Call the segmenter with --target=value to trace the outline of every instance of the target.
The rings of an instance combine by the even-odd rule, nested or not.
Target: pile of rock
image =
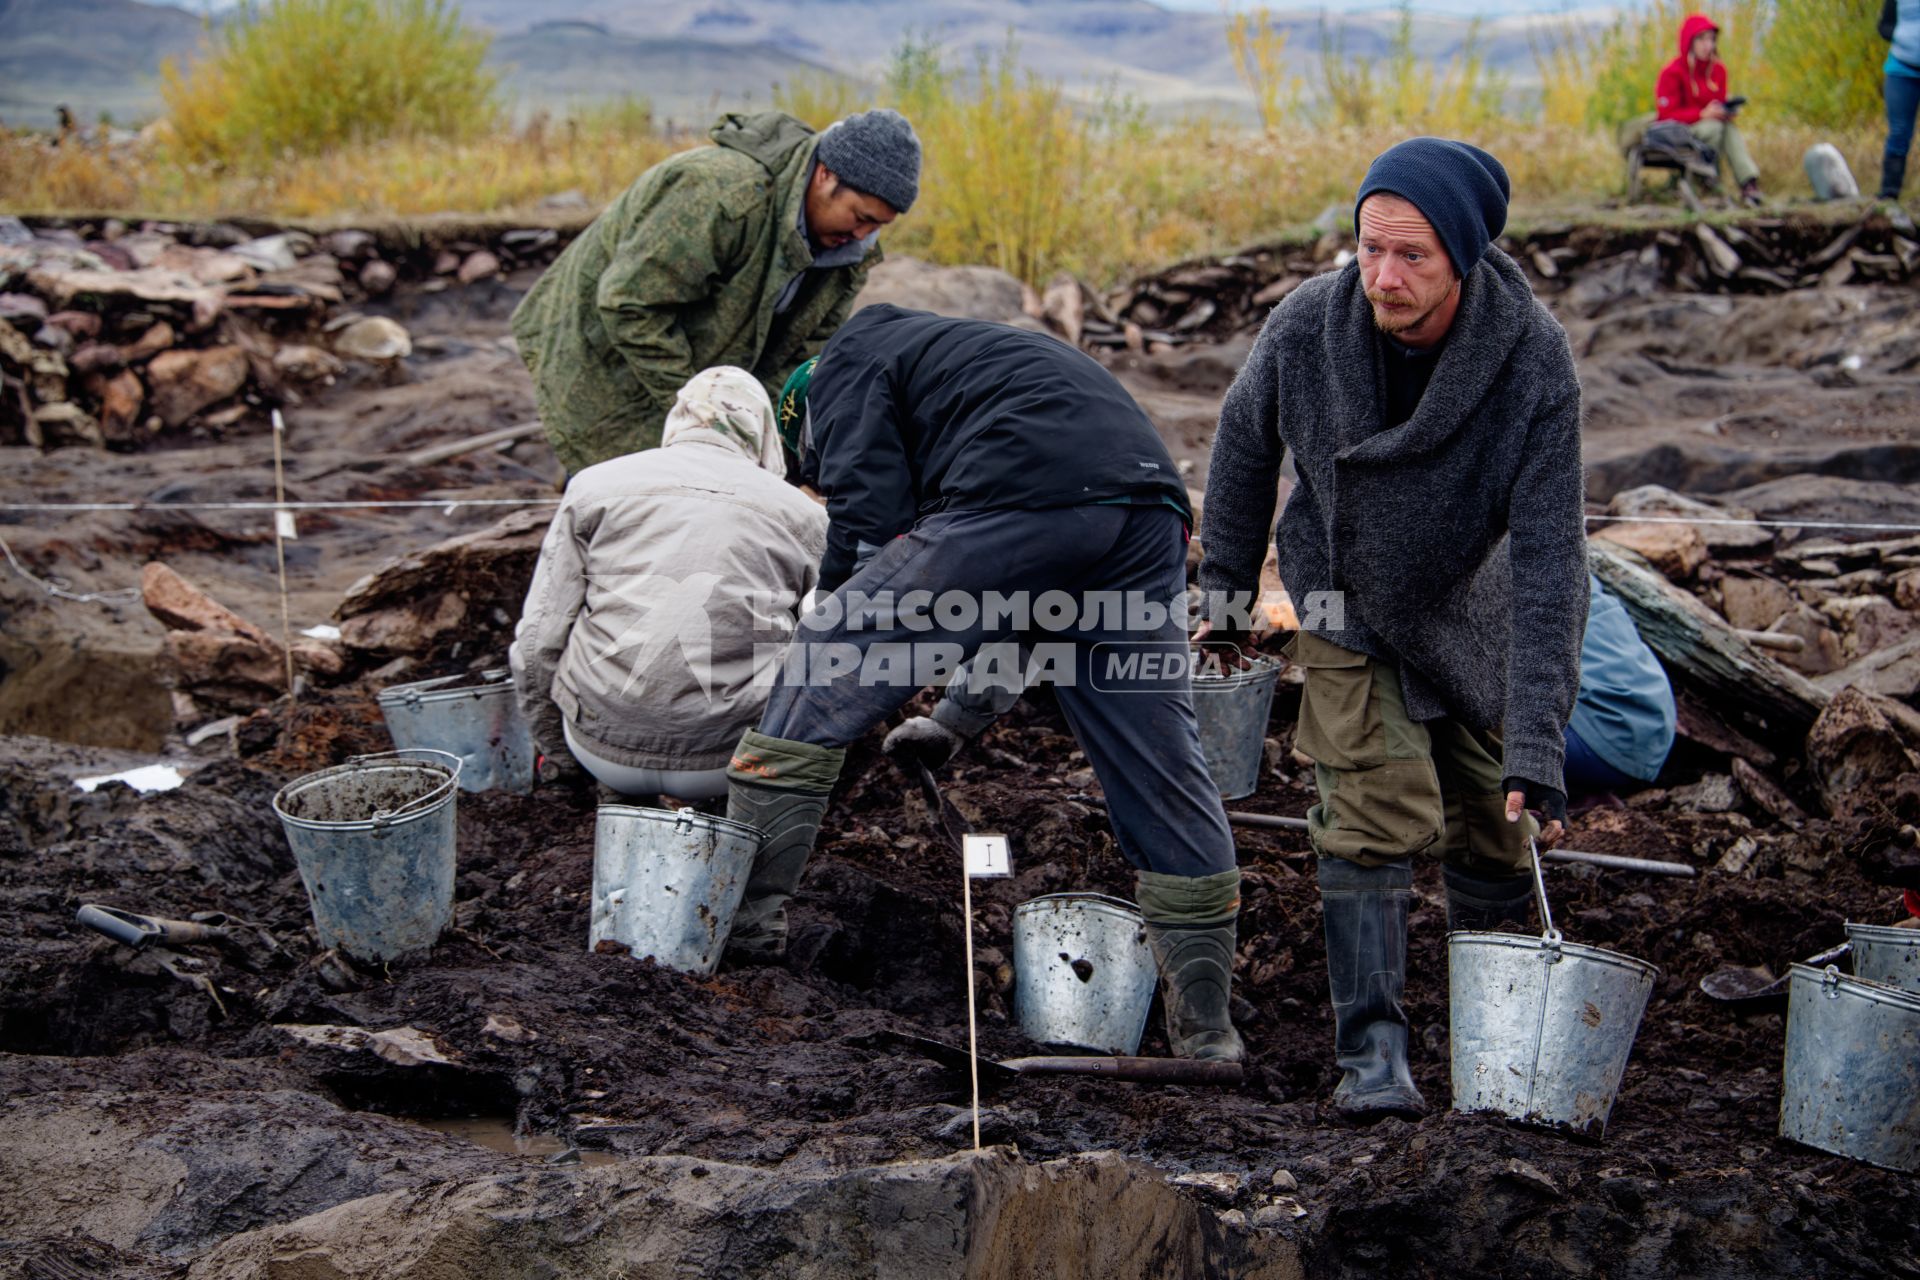
[[[1586,317],[1620,300],[1664,289],[1710,293],[1766,293],[1856,283],[1904,283],[1920,277],[1920,232],[1904,214],[1873,211],[1852,224],[1839,225],[1806,217],[1753,217],[1735,224],[1627,229],[1546,225],[1500,239],[1499,245],[1535,277],[1537,291]],[[1104,297],[1083,289],[1086,318],[1081,332],[1048,316],[1056,329],[1088,346],[1148,350],[1223,339],[1258,327],[1274,305],[1309,277],[1344,266],[1352,257],[1353,241],[1344,216],[1322,216],[1319,239],[1310,245],[1280,245],[1188,262],[1140,279]]]
[[[282,695],[287,689],[288,657],[286,648],[268,632],[222,605],[160,561],[147,564],[141,579],[142,599],[149,612],[167,628],[165,658],[168,680],[174,694],[176,722],[185,725],[198,724],[219,713],[248,713]],[[345,668],[340,653],[333,646],[304,638],[291,644],[294,673],[309,672],[321,677],[339,676]]]
[[[263,409],[299,403],[304,391],[334,381],[356,363],[378,374],[411,354],[410,336],[395,320],[356,309],[387,296],[402,279],[419,280],[422,292],[488,282],[517,267],[543,264],[560,248],[560,233],[550,228],[495,232],[488,244],[458,238],[440,246],[394,233],[386,240],[367,230],[343,230],[322,234],[218,224],[125,223],[117,220],[25,223],[0,217],[0,443],[130,448],[179,432],[218,434],[244,421],[264,422]]]
[[[511,639],[553,510],[544,505],[513,513],[487,527],[390,560],[349,587],[335,613],[348,665],[359,672],[375,669],[382,680],[396,680],[425,663],[456,663],[478,660],[496,666]]]
[[[1730,794],[1783,821],[1796,822],[1808,811],[1895,829],[1913,820],[1920,797],[1920,537],[1845,542],[1823,537],[1775,544],[1794,532],[1726,521],[1752,520],[1753,511],[1692,500],[1655,485],[1619,493],[1593,528],[1591,560],[1595,571],[1622,602],[1675,680],[1683,733],[1697,748],[1726,757]]]
[[[337,262],[299,232],[251,239],[231,228],[101,225],[92,239],[71,228],[47,227],[29,232],[15,220],[0,224],[0,375],[25,381],[25,393],[0,399],[0,440],[37,446],[77,444],[128,446],[190,428],[218,433],[264,405],[297,402],[299,388],[336,377],[345,367],[336,355],[292,338],[317,325],[347,295]]]

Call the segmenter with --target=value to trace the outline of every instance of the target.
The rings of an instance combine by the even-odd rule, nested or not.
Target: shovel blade
[[[1757,1001],[1785,995],[1786,981],[1785,977],[1777,978],[1766,969],[1730,966],[1704,976],[1699,983],[1700,990],[1711,999],[1728,1003]]]
[[[1789,976],[1775,977],[1767,968],[1730,966],[1706,975],[1699,984],[1700,990],[1713,1000],[1730,1003],[1748,1003],[1783,998],[1787,991]],[[1816,967],[1830,964],[1849,955],[1852,943],[1843,943],[1801,961],[1806,965]]]
[[[889,1033],[886,1038],[890,1043],[912,1050],[952,1071],[966,1073],[974,1060],[965,1048],[939,1040],[900,1033]],[[1009,1082],[1016,1078],[1019,1073],[1016,1069],[990,1058],[980,1057],[977,1061],[982,1086]]]

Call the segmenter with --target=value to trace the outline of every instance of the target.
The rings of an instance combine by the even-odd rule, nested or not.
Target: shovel
[[[1023,1075],[1092,1076],[1130,1082],[1184,1085],[1239,1085],[1243,1079],[1243,1067],[1235,1062],[1129,1056],[1030,1056],[1003,1060],[979,1059],[982,1080],[998,1086]],[[970,1060],[966,1049],[929,1038],[900,1034],[889,1035],[890,1041],[916,1051],[948,1068],[967,1071]]]
[[[1021,1075],[1065,1075],[1094,1076],[1141,1083],[1239,1085],[1243,1079],[1243,1069],[1240,1063],[1192,1059],[1113,1056],[1033,1056],[998,1061],[979,1059],[982,1078],[994,1083],[1003,1083]],[[920,763],[918,773],[922,796],[931,815],[957,850],[962,849],[968,828],[964,817],[942,796],[932,770]],[[937,1061],[965,1071],[971,1057],[964,1049],[931,1039],[900,1035],[895,1041],[915,1048]]]
[[[1723,967],[1702,978],[1699,985],[1701,991],[1714,1001],[1742,1004],[1758,1003],[1785,996],[1792,972],[1770,980],[1764,971],[1738,966]],[[1816,970],[1850,954],[1851,942],[1844,943],[1802,961]]]
[[[96,904],[85,904],[76,913],[76,922],[139,951],[152,944],[175,945],[224,941],[231,932],[224,925],[183,921],[148,916]]]
[[[931,816],[956,851],[964,852],[964,837],[970,830],[964,818],[952,804],[943,798],[932,770],[922,762],[916,766],[923,800]]]

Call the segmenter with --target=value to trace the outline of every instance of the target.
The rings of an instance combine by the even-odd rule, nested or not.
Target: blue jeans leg
[[[1916,114],[1920,112],[1920,78],[1901,75],[1887,75],[1885,79],[1885,101],[1888,129],[1886,148],[1887,154],[1904,157],[1909,153],[1915,130]]]
[[[1610,792],[1623,793],[1642,789],[1646,784],[1617,769],[1599,756],[1569,727],[1565,732],[1566,753],[1565,778],[1569,796],[1574,797]]]

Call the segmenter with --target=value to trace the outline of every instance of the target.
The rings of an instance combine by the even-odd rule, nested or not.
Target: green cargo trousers
[[[1703,119],[1691,126],[1692,135],[1703,144],[1712,147],[1727,164],[1737,186],[1759,178],[1759,169],[1751,158],[1740,130],[1732,121],[1716,121]]]
[[[1417,723],[1408,717],[1398,667],[1338,646],[1310,632],[1301,631],[1287,644],[1286,655],[1306,673],[1295,746],[1314,761],[1319,803],[1308,812],[1309,837],[1317,855],[1374,867],[1435,848],[1447,864],[1480,877],[1501,878],[1530,871],[1529,841],[1539,830],[1530,814],[1517,823],[1506,822],[1499,735],[1447,719]]]

